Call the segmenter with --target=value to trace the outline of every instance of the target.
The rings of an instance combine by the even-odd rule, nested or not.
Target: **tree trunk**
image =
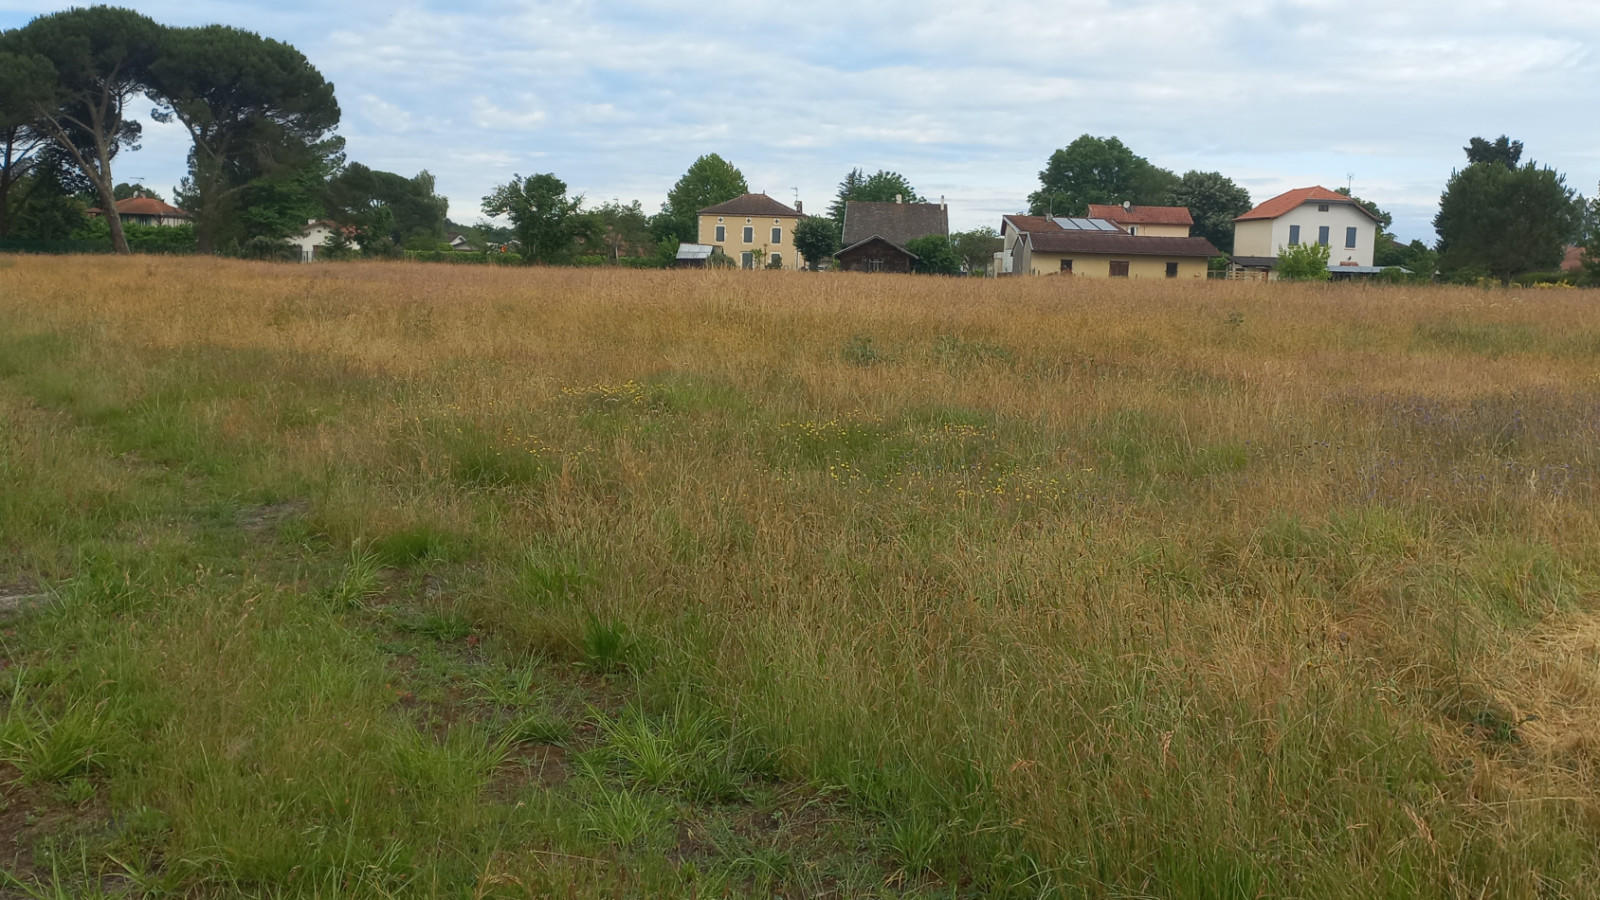
[[[109,144],[104,136],[104,129],[97,127],[95,135],[96,167],[98,171],[90,173],[100,196],[103,213],[109,226],[114,253],[121,255],[130,255],[131,253],[116,206],[110,160],[113,150],[113,145]]]

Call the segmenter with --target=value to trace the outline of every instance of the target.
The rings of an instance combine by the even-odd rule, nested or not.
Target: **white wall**
[[[1376,223],[1352,204],[1329,203],[1327,212],[1318,211],[1318,202],[1311,201],[1272,221],[1268,246],[1259,246],[1262,230],[1257,219],[1236,225],[1234,254],[1242,256],[1276,256],[1279,250],[1290,244],[1290,226],[1300,225],[1300,243],[1317,243],[1319,226],[1329,226],[1330,268],[1346,262],[1364,266],[1373,266]],[[1357,228],[1355,248],[1346,248],[1346,229],[1352,226]]]
[[[310,261],[316,257],[316,248],[324,245],[333,232],[326,224],[317,223],[309,226],[301,235],[291,236],[288,240],[290,244],[296,246],[301,252],[302,261]]]

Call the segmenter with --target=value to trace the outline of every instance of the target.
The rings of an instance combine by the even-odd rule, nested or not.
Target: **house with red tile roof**
[[[1235,219],[1234,261],[1238,266],[1269,270],[1275,266],[1277,255],[1283,247],[1314,243],[1330,247],[1329,266],[1372,269],[1375,240],[1379,223],[1374,215],[1348,196],[1319,186],[1290,190],[1268,200]]]
[[[155,198],[147,197],[140,193],[134,197],[116,201],[115,206],[119,217],[122,221],[148,226],[177,226],[191,223],[192,216],[185,211]],[[88,214],[94,216],[103,216],[103,209],[96,207],[88,210]]]
[[[1186,207],[1138,206],[1128,203],[1123,205],[1105,204],[1088,204],[1088,217],[1107,220],[1117,225],[1130,234],[1157,237],[1188,237],[1194,221],[1190,212]]]

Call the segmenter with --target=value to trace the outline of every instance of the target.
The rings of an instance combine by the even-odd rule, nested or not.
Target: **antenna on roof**
[[[1354,173],[1347,173],[1347,193],[1353,196],[1353,185]]]
[[[795,196],[796,202],[798,205],[799,201],[799,196],[798,187],[791,187],[791,191],[793,191]]]
[[[1125,212],[1131,212],[1132,204],[1130,200],[1123,200],[1122,207]]]

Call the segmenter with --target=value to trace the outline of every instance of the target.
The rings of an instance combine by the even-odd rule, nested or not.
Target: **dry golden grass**
[[[482,576],[460,608],[511,643],[577,657],[588,622],[621,621],[639,638],[641,696],[690,696],[764,736],[789,777],[835,786],[893,824],[920,866],[971,892],[1025,896],[1585,896],[1600,891],[1600,580],[1600,306],[1588,292],[1023,279],[975,280],[778,273],[539,270],[374,264],[292,267],[200,260],[20,259],[0,272],[0,368],[38,401],[94,422],[97,410],[134,411],[128,438],[143,452],[252,490],[309,499],[320,529],[338,544],[418,531],[445,536]]]

